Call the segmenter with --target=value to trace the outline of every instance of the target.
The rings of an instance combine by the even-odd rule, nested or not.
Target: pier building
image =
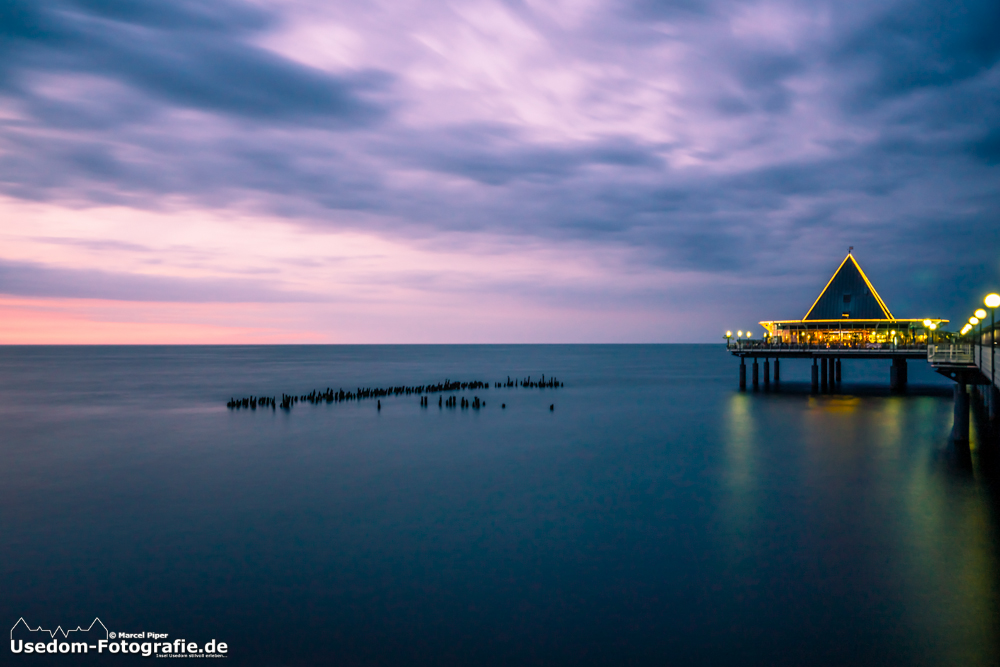
[[[814,391],[832,391],[840,384],[842,360],[856,358],[891,360],[890,385],[892,389],[903,390],[907,383],[907,359],[927,359],[928,347],[954,338],[954,334],[939,331],[940,326],[950,321],[943,318],[897,318],[891,312],[853,256],[852,247],[802,319],[760,321],[766,333],[761,339],[743,338],[741,332],[735,339],[727,332],[727,347],[733,355],[740,358],[740,389],[747,389],[746,358],[752,359],[752,385],[755,390],[760,384],[759,359],[763,359],[763,382],[765,389],[771,387],[770,360],[774,359],[774,382],[780,382],[780,359],[807,358],[812,360],[812,385]]]
[[[841,383],[842,361],[854,358],[891,360],[889,377],[891,389],[901,391],[907,387],[907,360],[926,360],[934,371],[954,381],[954,424],[951,438],[954,443],[968,447],[971,398],[988,414],[990,440],[1000,443],[1000,362],[997,344],[996,308],[1000,308],[1000,293],[987,294],[983,303],[991,312],[979,308],[958,334],[938,330],[949,321],[942,318],[895,318],[853,256],[852,248],[801,320],[760,321],[767,333],[759,340],[740,332],[734,341],[731,332],[726,333],[727,350],[740,359],[739,384],[741,390],[747,390],[747,359],[752,359],[752,387],[757,391],[762,383],[759,359],[763,359],[763,389],[771,389],[771,359],[775,389],[780,384],[780,363],[782,359],[805,358],[812,360],[811,379],[813,393],[834,392]],[[989,313],[989,328],[985,331],[985,319]]]
[[[937,328],[948,320],[926,317],[903,319],[894,317],[850,251],[801,320],[761,321],[768,339],[773,342],[845,347],[851,348],[890,345],[926,344],[932,339]]]

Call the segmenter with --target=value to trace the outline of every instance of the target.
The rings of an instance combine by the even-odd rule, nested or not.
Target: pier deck
[[[727,348],[733,356],[755,358],[807,358],[820,357],[868,359],[926,359],[928,355],[928,345],[918,344],[910,345],[869,347],[829,345],[816,345],[789,343],[770,343],[763,341],[748,341],[744,340],[730,343]]]

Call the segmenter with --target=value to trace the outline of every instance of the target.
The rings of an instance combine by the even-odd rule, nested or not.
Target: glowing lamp
[[[732,334],[732,332],[731,331],[727,331],[725,335],[727,339],[728,338],[731,338]]]
[[[976,310],[974,314],[977,319],[982,320],[986,317],[987,314],[985,310],[980,308]]]
[[[976,317],[971,317],[969,320],[969,325],[975,326],[975,325],[979,324],[980,320]]]
[[[737,332],[738,337],[740,337],[740,339],[743,335],[743,331],[741,330]]]
[[[924,327],[930,327],[932,323],[931,320],[927,319],[926,318],[923,322]]]
[[[937,324],[932,322],[932,323],[929,324],[930,331],[931,329],[932,331],[937,329]]]
[[[985,297],[984,302],[985,305],[990,308],[995,308],[1000,306],[1000,294],[992,293]]]
[[[748,331],[746,334],[747,338],[749,338],[753,335]]]

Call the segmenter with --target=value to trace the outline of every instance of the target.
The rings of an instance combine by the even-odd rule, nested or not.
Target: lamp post
[[[991,391],[994,395],[996,391],[995,382],[996,380],[995,375],[995,310],[1000,304],[1000,294],[992,293],[986,296],[983,303],[991,310]],[[991,406],[993,403],[993,397],[991,394]]]
[[[979,321],[979,336],[977,340],[977,344],[980,350],[980,368],[982,365],[982,326],[987,314],[985,310],[980,308],[975,311],[974,315]]]
[[[732,336],[732,332],[727,330],[725,336],[727,348],[728,350],[730,347],[730,340]]]

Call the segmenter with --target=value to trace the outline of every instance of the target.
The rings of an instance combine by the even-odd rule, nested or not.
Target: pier
[[[781,360],[805,359],[811,361],[811,390],[815,394],[836,392],[841,383],[843,363],[859,359],[888,360],[888,385],[894,392],[905,392],[908,382],[908,364],[912,361],[926,362],[938,373],[954,381],[955,418],[953,441],[967,443],[969,438],[969,410],[973,398],[988,414],[990,423],[996,427],[1000,421],[1000,378],[998,370],[995,311],[1000,305],[1000,295],[989,294],[984,304],[991,309],[989,329],[983,332],[987,312],[980,308],[958,334],[938,330],[950,320],[938,318],[895,318],[852,255],[852,248],[802,320],[759,321],[765,332],[761,338],[755,340],[749,332],[726,332],[727,351],[739,359],[739,390],[747,391],[749,366],[749,389],[771,391],[773,362],[773,385],[780,386]],[[970,337],[978,324],[978,335]]]
[[[890,387],[895,390],[905,390],[908,381],[907,364],[909,360],[926,361],[928,354],[928,345],[854,347],[837,344],[827,345],[788,343],[775,343],[765,340],[742,340],[727,344],[732,355],[740,358],[740,390],[746,390],[748,385],[746,368],[748,359],[752,365],[751,386],[757,390],[762,384],[766,387],[771,385],[770,363],[773,359],[773,383],[780,383],[780,362],[784,359],[807,359],[812,361],[812,387],[814,391],[831,391],[841,383],[843,361],[863,359],[883,359],[892,361],[888,368]]]

